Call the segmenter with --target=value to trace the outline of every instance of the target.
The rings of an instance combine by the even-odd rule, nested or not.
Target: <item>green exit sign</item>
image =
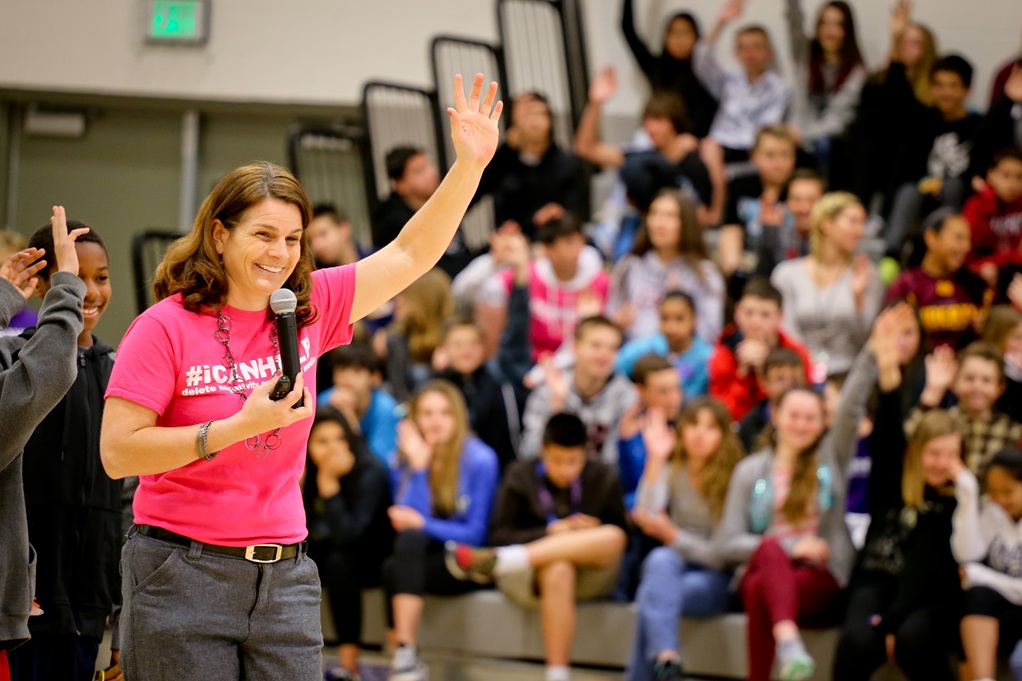
[[[146,42],[160,44],[202,45],[208,41],[209,11],[210,0],[146,0]]]

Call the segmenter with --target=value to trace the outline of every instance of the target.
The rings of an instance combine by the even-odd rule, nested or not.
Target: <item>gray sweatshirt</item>
[[[692,486],[687,470],[682,466],[666,464],[658,480],[652,481],[643,476],[638,487],[636,507],[651,514],[657,514],[669,507],[669,515],[672,523],[679,529],[671,545],[685,561],[714,569],[721,569],[723,565],[712,539],[716,523],[713,518],[709,504],[704,496]]]
[[[790,42],[794,67],[792,97],[788,120],[800,129],[804,146],[811,151],[813,142],[823,138],[840,136],[854,120],[861,92],[867,77],[865,68],[861,65],[854,67],[838,89],[825,98],[823,102],[813,101],[809,92],[810,38],[804,33],[804,15],[801,5],[802,0],[786,0]]]
[[[622,376],[615,374],[598,394],[586,401],[576,391],[573,372],[565,372],[565,379],[570,387],[562,411],[576,414],[587,426],[591,445],[598,448],[597,457],[618,471],[618,430],[621,417],[631,406],[636,398],[636,392],[631,382]],[[550,390],[545,384],[536,388],[529,397],[526,403],[523,419],[524,428],[519,455],[523,459],[534,459],[539,456],[542,444],[542,438],[546,423],[553,414],[550,407]]]
[[[818,466],[828,466],[832,476],[831,490],[832,498],[829,508],[821,512],[818,535],[827,541],[830,551],[829,569],[833,577],[843,586],[847,585],[854,565],[856,554],[844,517],[847,493],[849,464],[857,447],[859,422],[865,414],[868,397],[877,378],[876,361],[867,348],[857,357],[840,396],[839,406],[830,431],[824,436],[817,453]],[[727,565],[736,566],[746,563],[758,547],[763,537],[752,530],[750,508],[755,486],[762,480],[769,486],[772,478],[773,450],[767,449],[745,459],[737,465],[732,475],[722,519],[714,540],[721,558]],[[789,555],[794,543],[781,542]]]
[[[0,642],[29,639],[28,623],[35,583],[35,556],[29,544],[22,475],[22,453],[26,443],[41,420],[58,404],[75,380],[77,373],[77,339],[83,328],[82,307],[86,286],[77,276],[57,271],[51,278],[52,288],[46,293],[40,313],[37,333],[29,340],[14,336],[0,337],[0,498]],[[0,278],[0,327],[4,327],[24,305],[24,299],[14,286]]]

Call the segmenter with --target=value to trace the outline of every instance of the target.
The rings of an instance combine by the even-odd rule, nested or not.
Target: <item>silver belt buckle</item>
[[[251,562],[258,563],[275,563],[281,559],[283,549],[283,545],[273,544],[261,544],[246,547],[245,554],[245,559]],[[274,554],[272,558],[262,558],[256,557],[256,551],[260,549],[274,549]]]

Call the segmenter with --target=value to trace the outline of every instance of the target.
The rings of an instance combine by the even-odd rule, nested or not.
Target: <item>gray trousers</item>
[[[121,664],[127,681],[176,681],[188,677],[225,681],[264,681],[275,680],[318,681],[322,678],[322,638],[320,614],[321,586],[315,561],[304,555],[270,564],[256,564],[245,560],[202,551],[198,542],[190,548],[140,535],[133,527],[122,553]]]

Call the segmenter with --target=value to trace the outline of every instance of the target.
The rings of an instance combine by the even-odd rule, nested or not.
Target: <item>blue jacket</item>
[[[371,452],[386,465],[389,461],[390,455],[396,447],[397,425],[400,420],[396,412],[397,402],[390,394],[380,388],[374,388],[371,394],[370,403],[366,413],[360,421],[359,426]],[[321,406],[330,405],[330,397],[334,390],[332,387],[319,393],[317,403]]]
[[[438,541],[445,542],[450,540],[475,546],[482,546],[485,542],[499,475],[499,466],[497,457],[493,450],[472,435],[466,442],[461,455],[457,503],[455,511],[449,518],[440,518],[435,515],[430,484],[430,470],[413,471],[404,463],[398,464],[396,454],[392,457],[391,474],[395,504],[410,507],[420,512],[425,518],[424,532]]]
[[[710,358],[713,352],[713,346],[699,336],[695,336],[688,350],[679,356],[671,358],[666,337],[659,333],[655,335],[636,339],[625,344],[619,353],[616,368],[617,372],[629,377],[638,359],[647,354],[654,354],[668,358],[675,366],[681,379],[685,401],[708,393],[708,367]]]

